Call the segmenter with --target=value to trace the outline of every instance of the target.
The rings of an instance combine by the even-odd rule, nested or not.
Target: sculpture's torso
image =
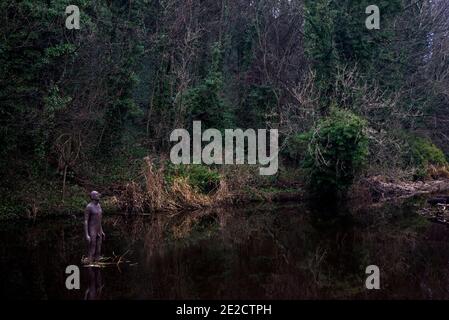
[[[89,213],[88,226],[89,234],[91,237],[94,236],[100,236],[102,228],[101,229],[102,211],[100,203],[96,204],[92,202],[88,204],[87,209]]]

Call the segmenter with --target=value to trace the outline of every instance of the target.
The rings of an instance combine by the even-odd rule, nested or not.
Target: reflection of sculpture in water
[[[102,211],[100,203],[100,194],[96,191],[92,191],[90,195],[92,201],[88,204],[85,210],[85,217],[84,221],[85,229],[85,236],[88,243],[88,255],[86,263],[98,262],[100,260],[101,250],[102,241],[105,239],[105,235],[103,231],[101,222],[102,218]]]
[[[103,285],[102,282],[101,272],[100,268],[93,267],[89,267],[87,268],[88,272],[88,276],[89,282],[88,287],[85,293],[85,300],[96,300],[101,298],[101,293]]]

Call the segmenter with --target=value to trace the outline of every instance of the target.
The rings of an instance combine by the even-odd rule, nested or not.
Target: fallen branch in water
[[[81,260],[82,264],[86,267],[98,267],[103,268],[110,265],[115,265],[119,268],[120,264],[128,263],[132,262],[128,260],[125,260],[125,256],[129,253],[128,249],[124,254],[120,255],[115,255],[115,253],[114,252],[112,257],[100,257],[99,261],[89,261],[89,259],[88,258],[83,256]]]
[[[433,222],[443,224],[449,226],[449,212],[447,209],[447,205],[445,204],[438,204],[437,206],[433,207],[426,207],[420,210],[420,214],[429,220]]]
[[[369,189],[376,199],[380,201],[384,201],[392,199],[405,198],[413,197],[417,195],[437,193],[449,191],[449,179],[441,180],[420,181],[412,182],[391,182],[383,181],[382,177],[377,176],[365,179],[363,182]]]

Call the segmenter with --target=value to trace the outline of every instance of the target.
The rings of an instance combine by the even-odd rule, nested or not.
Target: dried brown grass
[[[443,178],[445,179],[449,179],[449,167],[447,166],[438,166],[430,165],[427,169],[427,171],[428,175],[434,179],[439,179]]]
[[[141,188],[138,184],[134,182],[126,183],[124,190],[120,196],[118,202],[119,207],[127,213],[139,212],[143,212],[144,208],[144,196]]]
[[[221,178],[218,190],[213,193],[205,195],[198,192],[191,186],[185,178],[179,177],[175,178],[171,186],[166,182],[164,177],[165,167],[163,163],[156,165],[154,160],[146,156],[143,163],[142,174],[144,179],[141,185],[135,182],[128,183],[119,197],[119,204],[120,208],[128,213],[139,213],[147,211],[170,211],[193,210],[211,207],[222,204],[232,199],[233,195],[225,178]]]
[[[165,183],[164,174],[165,167],[162,162],[158,169],[149,157],[145,157],[144,162],[143,169],[142,169],[145,182],[144,184],[145,190],[143,191],[146,203],[148,208],[152,210],[172,210],[176,208],[176,204],[170,196],[169,191],[166,187]]]

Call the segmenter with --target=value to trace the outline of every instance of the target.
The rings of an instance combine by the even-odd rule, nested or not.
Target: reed
[[[209,194],[203,194],[193,187],[185,177],[176,177],[169,183],[165,178],[166,168],[162,160],[158,165],[151,158],[145,157],[142,169],[143,182],[139,184],[133,181],[125,185],[124,189],[119,196],[118,203],[121,209],[128,213],[142,213],[148,211],[152,212],[159,211],[169,211],[194,210],[217,206],[231,200],[234,194],[230,190],[229,185],[224,177],[221,178],[218,188]]]

